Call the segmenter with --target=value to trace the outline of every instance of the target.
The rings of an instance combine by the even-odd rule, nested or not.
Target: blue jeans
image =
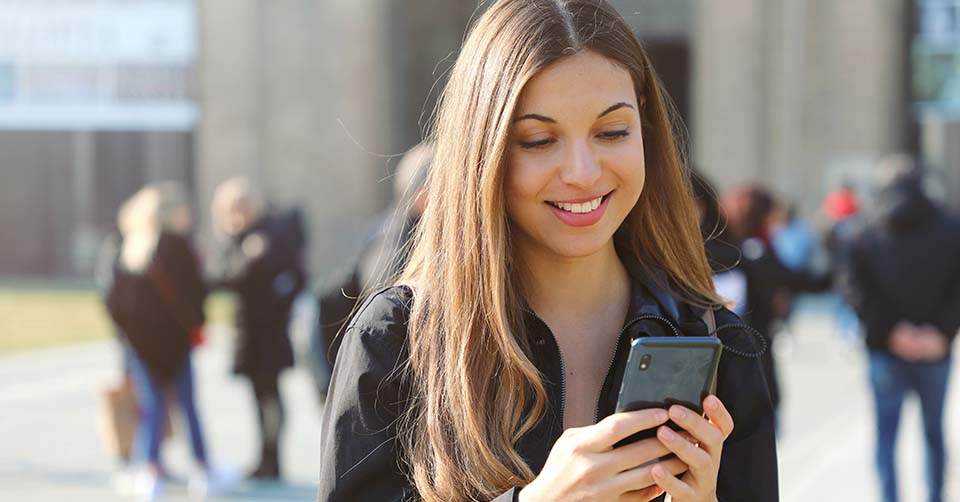
[[[869,375],[874,398],[876,421],[876,463],[884,502],[894,502],[898,501],[895,460],[895,444],[903,400],[908,391],[916,392],[920,400],[926,448],[926,473],[929,502],[942,502],[942,496],[946,458],[943,433],[942,418],[951,363],[949,357],[935,363],[909,363],[886,352],[871,351],[869,357]]]
[[[131,352],[130,367],[138,403],[143,413],[136,432],[134,452],[137,459],[159,467],[160,463],[160,448],[163,437],[167,413],[167,405],[166,400],[169,395],[168,391],[173,390],[187,424],[194,459],[202,466],[207,466],[207,458],[200,424],[195,404],[194,396],[192,364],[188,356],[171,389],[160,385],[137,356]]]

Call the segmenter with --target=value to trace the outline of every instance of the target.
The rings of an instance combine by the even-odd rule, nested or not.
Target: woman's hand
[[[680,479],[662,466],[654,466],[651,473],[655,482],[670,494],[674,502],[717,502],[716,487],[723,443],[733,430],[734,425],[733,420],[721,401],[716,396],[710,395],[703,402],[703,406],[706,411],[707,419],[682,406],[672,406],[669,411],[670,419],[691,435],[698,444],[693,443],[668,427],[660,426],[657,436],[664,446],[672,452],[690,468]]]
[[[519,502],[563,501],[650,501],[664,492],[653,479],[652,472],[655,466],[672,476],[682,474],[688,467],[677,458],[654,462],[671,451],[655,436],[614,449],[613,445],[637,432],[654,428],[668,421],[667,411],[662,409],[650,409],[638,411],[614,414],[594,425],[567,429],[555,443],[541,472],[535,480],[520,491]]]

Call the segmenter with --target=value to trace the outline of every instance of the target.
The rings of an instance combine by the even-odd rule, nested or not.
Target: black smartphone
[[[703,415],[702,400],[715,391],[717,369],[722,351],[722,344],[717,337],[641,337],[633,340],[624,373],[615,411],[622,412],[654,408],[668,408],[676,403]],[[620,446],[655,435],[655,428],[634,434],[614,446]],[[676,430],[681,429],[671,421],[666,424]]]

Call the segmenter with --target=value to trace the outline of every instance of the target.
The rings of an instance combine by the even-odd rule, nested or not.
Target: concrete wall
[[[694,158],[722,188],[757,179],[795,201],[808,216],[814,213],[824,192],[846,171],[857,173],[868,169],[879,156],[904,149],[903,30],[902,18],[908,5],[903,0],[728,0],[721,2],[698,0],[696,27],[694,31],[694,105],[693,122]]]
[[[321,2],[310,0],[204,0],[199,3],[201,25],[200,100],[202,120],[197,132],[197,188],[206,208],[217,184],[232,175],[247,175],[258,181],[274,201],[301,203],[309,219],[312,271],[321,283],[336,268],[350,262],[364,236],[363,223],[388,204],[390,177],[399,154],[420,140],[420,111],[433,109],[428,94],[434,80],[441,76],[442,62],[459,44],[465,24],[474,7],[467,3],[432,0],[404,3],[387,3],[370,0],[344,0]]]

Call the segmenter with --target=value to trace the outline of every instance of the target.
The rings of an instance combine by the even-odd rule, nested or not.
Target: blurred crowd
[[[169,434],[171,401],[184,417],[196,468],[187,485],[202,496],[226,489],[238,477],[210,464],[197,405],[191,352],[204,341],[204,300],[211,291],[228,290],[236,296],[234,373],[247,380],[254,398],[260,433],[260,462],[247,476],[258,481],[281,478],[279,455],[285,411],[278,384],[280,373],[295,363],[289,332],[294,301],[304,295],[317,304],[319,316],[309,340],[310,367],[321,403],[325,396],[340,340],[351,316],[365,296],[394,279],[405,263],[409,239],[425,207],[425,190],[433,154],[431,144],[421,144],[409,151],[396,167],[393,204],[370,221],[362,249],[316,289],[308,288],[304,216],[297,208],[280,208],[266,201],[252,180],[234,177],[218,187],[211,209],[219,245],[213,256],[199,256],[193,243],[194,214],[185,189],[174,183],[150,184],[126,201],[117,216],[117,232],[103,244],[99,269],[104,301],[115,324],[122,350],[125,381],[114,391],[116,407],[125,393],[139,411],[134,424],[127,424],[128,446],[117,450],[123,467],[118,474],[118,490],[155,501],[170,476],[160,457],[160,445]],[[932,502],[942,490],[946,456],[942,426],[952,340],[960,324],[960,220],[926,194],[923,171],[906,156],[893,156],[880,162],[875,180],[846,180],[824,197],[820,217],[805,220],[788,200],[759,185],[742,185],[719,192],[703,172],[692,171],[692,193],[700,210],[702,231],[717,290],[744,322],[761,334],[768,347],[762,358],[775,407],[783,400],[776,364],[777,347],[805,334],[791,329],[790,317],[799,294],[828,292],[838,299],[832,311],[839,340],[852,349],[862,344],[867,354],[877,433],[876,465],[885,500],[894,500],[897,489],[894,448],[901,407],[908,392],[920,397],[927,451],[926,477]]]
[[[192,241],[193,213],[183,187],[171,182],[148,185],[132,196],[118,212],[118,231],[103,244],[99,275],[106,307],[117,328],[126,379],[113,393],[116,408],[122,405],[125,390],[133,394],[138,410],[135,427],[113,427],[119,436],[121,428],[136,430],[119,451],[122,463],[130,465],[118,474],[117,490],[155,501],[171,476],[160,459],[161,444],[168,432],[169,403],[175,400],[184,417],[197,472],[187,482],[191,492],[204,496],[225,490],[236,476],[210,464],[195,400],[191,351],[204,342],[204,302],[210,291],[227,290],[236,296],[233,371],[248,381],[255,399],[261,442],[260,461],[248,476],[259,481],[280,479],[279,447],[285,412],[278,384],[281,371],[293,365],[294,357],[288,333],[292,306],[307,282],[303,256],[306,239],[301,213],[295,209],[283,210],[269,206],[248,179],[233,178],[218,186],[211,211],[221,243],[212,267],[203,267]]]

